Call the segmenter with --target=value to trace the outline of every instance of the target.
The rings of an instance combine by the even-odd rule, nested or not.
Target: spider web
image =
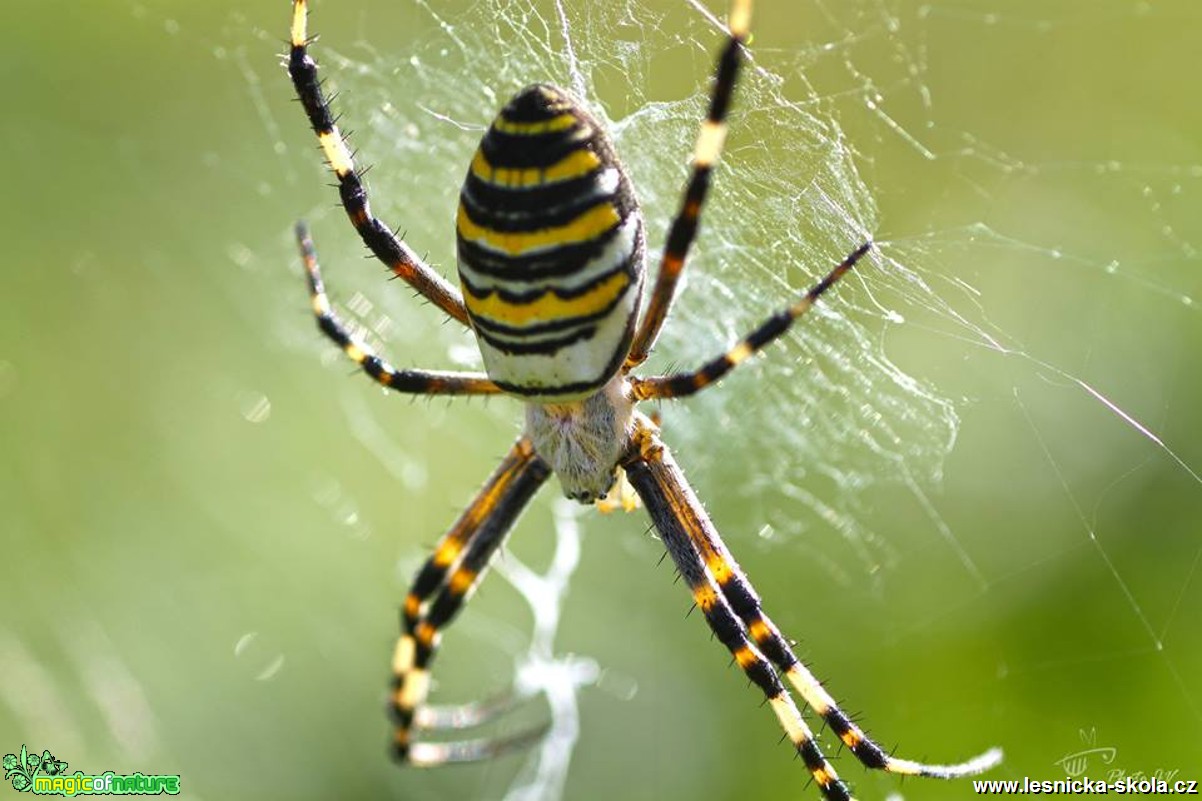
[[[381,165],[424,160],[439,166],[413,194],[441,200],[403,209],[407,230],[439,229],[442,205],[453,205],[462,169],[460,154],[471,151],[498,105],[535,75],[573,88],[580,96],[602,98],[598,109],[639,188],[653,243],[661,243],[687,173],[687,161],[706,102],[706,83],[721,36],[719,18],[698,3],[648,9],[641,3],[594,4],[570,14],[562,5],[516,3],[501,9],[474,6],[463,14],[417,3],[445,36],[416,44],[407,56],[379,52],[361,40],[351,49],[325,45],[331,71],[391,76],[387,82],[367,82],[340,100],[346,118],[364,120],[353,141]],[[900,322],[909,306],[931,309],[944,305],[919,275],[885,252],[885,274],[872,276],[871,291],[893,290],[898,308],[878,306],[874,296],[814,312],[825,323],[803,326],[786,346],[777,378],[751,397],[737,389],[705,396],[692,406],[710,422],[740,416],[761,421],[739,435],[753,451],[784,447],[792,454],[747,485],[746,497],[755,500],[763,483],[796,487],[798,477],[812,469],[823,481],[818,491],[798,492],[792,508],[753,510],[767,525],[765,536],[797,534],[817,524],[834,525],[861,561],[856,573],[894,561],[889,545],[858,521],[857,503],[882,478],[878,458],[895,464],[915,491],[937,479],[957,429],[954,404],[889,361],[867,322],[847,309]],[[731,173],[707,209],[704,247],[697,247],[669,328],[647,370],[690,366],[711,357],[877,230],[873,198],[859,175],[852,145],[823,113],[832,112],[832,102],[810,94],[790,98],[783,77],[753,61],[739,86],[740,120],[730,139],[726,160]],[[702,446],[714,424],[703,422],[673,432],[699,471],[712,467]],[[648,89],[651,75],[688,76],[681,93],[661,95]],[[464,367],[481,367],[473,345],[449,344],[451,356]],[[861,466],[830,458],[854,439],[868,458]],[[498,60],[486,47],[489,41],[522,42],[529,49]],[[397,80],[408,84],[416,114],[396,108]],[[454,263],[445,241],[428,242],[435,264]],[[780,163],[780,147],[788,147],[790,162]],[[694,412],[671,407],[671,419]],[[966,554],[960,553],[966,570],[977,572]],[[355,298],[364,310],[372,308],[361,295]]]
[[[1081,747],[1076,734],[1100,725],[1103,742],[1119,738],[1113,715],[1074,706],[1052,725],[1033,710],[1002,713],[981,698],[1002,697],[1020,710],[1025,687],[1132,675],[1164,686],[1130,703],[1165,724],[1173,750],[1162,759],[1130,737],[1116,747],[1129,771],[1186,768],[1202,737],[1201,657],[1198,639],[1202,443],[1197,434],[1199,196],[1198,119],[1157,120],[1195,69],[1167,58],[1139,76],[1101,70],[1128,35],[1171,37],[1201,21],[1190,5],[1129,3],[1082,12],[1072,3],[805,2],[786,20],[779,8],[757,8],[751,58],[738,89],[729,142],[673,317],[646,370],[686,369],[714,355],[869,236],[879,243],[870,265],[856,272],[769,354],[687,404],[664,405],[666,437],[743,559],[798,563],[823,615],[844,603],[880,640],[860,653],[893,665],[952,636],[983,652],[966,667],[976,682],[952,691],[937,719],[952,727],[987,716],[1011,755],[1019,732],[1050,726],[1039,758],[1018,751],[1002,770],[1006,777],[1054,778],[1056,760]],[[593,100],[638,188],[656,253],[682,186],[720,34],[720,3],[413,2],[315,6],[312,27],[323,35],[315,51],[370,173],[374,208],[448,274],[454,262],[450,217],[467,158],[496,110],[514,90],[537,79],[558,82]],[[502,653],[521,695],[544,692],[556,735],[518,767],[484,767],[465,785],[454,779],[404,780],[404,797],[559,798],[570,792],[585,686],[599,682],[606,698],[638,696],[642,682],[556,645],[584,529],[606,528],[543,499],[517,528],[555,532],[553,545],[513,545],[496,571],[516,590],[495,609],[467,611],[446,650],[480,638]],[[454,463],[429,451],[479,448],[480,430],[515,431],[511,404],[375,404],[355,380],[336,385],[345,431],[411,499],[428,498],[431,530],[451,519],[464,491],[441,488]],[[470,339],[353,263],[354,238],[326,195],[306,209],[341,309],[401,365],[481,364]],[[234,112],[253,116],[274,159],[257,188],[262,196],[299,195],[320,181],[311,154],[296,153],[300,113],[277,102],[287,83],[261,56],[287,27],[231,11],[220,33],[195,32],[160,10],[135,6],[134,15],[206,49],[246,90]],[[247,280],[230,297],[248,319],[268,319],[275,346],[302,359],[321,353],[333,376],[347,371],[339,355],[317,345],[296,293],[279,290],[279,264],[290,245],[283,225],[273,240],[224,243]],[[356,541],[390,536],[396,520],[365,512],[366,498],[324,470],[313,477],[314,501]],[[994,74],[1020,69],[1058,126],[1032,115],[1013,122],[985,114],[967,96],[998,91]],[[1132,94],[1131,114],[1117,121],[1089,116],[1091,84]],[[449,655],[438,664],[446,685],[470,695],[481,667]],[[1039,649],[1008,642],[1009,627],[1045,621],[1049,632]],[[1086,600],[1071,612],[1051,589],[1068,574]],[[807,645],[825,656],[845,644],[834,633],[806,631]],[[1006,539],[976,533],[978,519],[1011,516]],[[638,558],[655,558],[657,544],[625,534],[620,547]],[[397,595],[422,553],[415,541],[396,569]],[[534,636],[516,630],[521,605],[534,610]],[[925,712],[925,701],[898,703],[907,725]],[[1129,507],[1157,507],[1146,528],[1136,528]],[[1080,624],[1090,610],[1114,622],[1106,631]],[[422,430],[397,432],[396,415],[422,418]],[[249,389],[243,400],[249,420],[265,400]],[[950,748],[939,736],[907,734],[906,741]],[[1053,58],[1061,49],[1085,56],[1076,67]],[[1106,126],[1112,137],[1081,140],[1090,126]],[[969,633],[986,622],[1001,645]],[[790,584],[771,592],[787,604]]]

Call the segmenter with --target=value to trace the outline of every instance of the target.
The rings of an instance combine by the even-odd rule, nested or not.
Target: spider
[[[327,298],[311,239],[303,222],[296,229],[314,313],[320,330],[377,383],[403,393],[434,395],[511,395],[525,404],[525,431],[418,572],[402,605],[402,631],[393,654],[390,708],[396,727],[391,749],[402,763],[425,766],[487,759],[539,738],[539,729],[505,737],[435,742],[414,734],[479,725],[502,710],[496,703],[449,708],[429,706],[430,667],[443,631],[467,601],[520,513],[552,473],[567,496],[583,504],[614,503],[622,479],[632,485],[710,628],[760,691],[827,800],[851,799],[785,686],[786,681],[865,767],[902,774],[954,779],[984,771],[1001,761],[998,748],[956,765],[925,764],[888,754],[839,708],[761,607],[760,599],[721,538],[659,435],[657,423],[634,408],[639,401],[686,397],[707,388],[782,334],[873,248],[870,240],[861,244],[804,295],[769,318],[729,350],[693,371],[653,376],[633,375],[647,358],[667,317],[724,141],[727,117],[750,24],[751,0],[734,0],[728,19],[729,37],[718,58],[708,112],[697,139],[684,198],[673,220],[648,303],[640,313],[645,253],[644,221],[635,193],[603,127],[572,93],[541,83],[524,88],[499,112],[471,160],[456,215],[459,291],[424,262],[371,212],[364,183],[325,98],[308,45],[306,0],[294,0],[287,70],[338,185],[344,209],[368,248],[397,276],[453,319],[474,331],[487,374],[396,369],[341,323]]]

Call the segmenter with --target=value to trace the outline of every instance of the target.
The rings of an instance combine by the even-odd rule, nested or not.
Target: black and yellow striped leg
[[[383,386],[403,393],[441,395],[483,395],[500,393],[501,389],[483,374],[477,374],[419,370],[398,370],[379,357],[366,343],[349,332],[334,312],[325,291],[314,247],[304,222],[296,224],[296,233],[310,293],[311,304],[318,326],[323,333],[336,344],[375,381]]]
[[[774,623],[762,610],[758,596],[690,489],[679,468],[651,429],[643,426],[636,436],[641,460],[626,466],[628,475],[650,511],[666,542],[665,525],[680,528],[707,579],[716,585],[724,601],[741,622],[740,630],[749,634],[757,651],[777,666],[808,706],[820,715],[845,746],[867,767],[897,774],[952,779],[980,773],[998,764],[1002,758],[1001,749],[992,749],[964,762],[951,765],[932,765],[891,756],[874,742],[843,712],[817,679],[796,656]],[[846,788],[823,788],[828,798],[845,798]],[[648,493],[658,496],[654,502],[648,498]],[[743,658],[736,652],[736,657],[743,665]],[[816,771],[815,779],[822,784]],[[705,608],[699,596],[698,604]]]
[[[454,319],[468,327],[467,313],[462,298],[454,286],[422,261],[416,253],[395,237],[389,227],[373,216],[362,180],[321,88],[316,63],[308,53],[307,16],[307,0],[295,0],[291,30],[288,72],[325,156],[339,182],[339,192],[348,217],[369,249],[400,278]]]
[[[490,559],[505,538],[521,511],[549,476],[549,467],[535,454],[528,438],[520,439],[465,512],[438,545],[435,552],[419,572],[402,608],[403,631],[393,656],[394,688],[390,706],[396,727],[393,750],[399,760],[421,766],[487,759],[537,739],[544,731],[540,728],[501,738],[438,743],[413,741],[413,730],[447,725],[458,728],[479,724],[503,710],[506,704],[463,705],[453,714],[426,706],[430,680],[429,665],[438,648],[441,630],[450,623],[482,579]]]
[[[471,539],[478,535],[484,523],[513,491],[515,483],[536,459],[530,439],[522,437],[513,446],[467,508],[438,542],[433,552],[416,574],[402,606],[402,620],[404,631],[411,635],[424,611],[424,604],[446,581],[449,574],[463,558],[464,548]]]
[[[992,749],[962,763],[951,765],[933,765],[898,758],[889,754],[863,732],[841,709],[815,676],[797,657],[772,620],[763,612],[758,595],[713,526],[699,526],[688,529],[692,543],[729,604],[741,620],[760,651],[780,670],[807,705],[820,715],[845,746],[868,768],[899,774],[951,779],[980,773],[998,764],[1002,757],[1001,749]]]
[[[786,332],[796,320],[807,312],[819,298],[850,270],[873,247],[871,241],[863,244],[850,254],[794,304],[773,315],[723,355],[707,363],[696,371],[649,377],[631,377],[630,382],[633,397],[638,400],[673,398],[691,395],[716,382],[738,365]]]
[[[852,796],[823,754],[810,729],[767,658],[751,640],[695,544],[697,531],[714,532],[713,525],[670,454],[648,424],[640,422],[632,454],[624,466],[629,479],[641,498],[677,568],[688,584],[695,600],[718,639],[728,648],[743,671],[763,692],[782,727],[828,801],[848,801]]]
[[[726,135],[726,120],[740,64],[741,50],[748,34],[751,14],[751,0],[732,0],[728,23],[730,38],[718,59],[708,114],[702,125],[694,150],[691,173],[681,205],[671,225],[655,285],[625,361],[624,370],[629,371],[646,360],[665,321],[691,245],[696,236],[713,169],[720,155]]]

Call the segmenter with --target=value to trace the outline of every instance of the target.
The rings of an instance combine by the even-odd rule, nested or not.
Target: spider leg
[[[980,773],[998,764],[1002,757],[1001,749],[991,749],[962,763],[950,765],[933,765],[893,757],[871,739],[840,708],[821,683],[796,655],[773,621],[763,612],[758,594],[713,526],[699,526],[689,531],[692,542],[729,603],[762,653],[773,662],[807,704],[821,717],[849,750],[867,767],[893,773],[949,779]]]
[[[665,321],[691,245],[696,236],[701,212],[708,190],[713,168],[720,155],[726,135],[726,119],[740,64],[741,49],[747,38],[751,13],[751,0],[733,0],[728,21],[730,38],[718,59],[708,113],[699,133],[692,159],[692,169],[679,210],[672,222],[653,291],[634,337],[623,368],[626,373],[645,361]]]
[[[755,653],[761,654],[776,665],[803,699],[827,724],[863,765],[892,773],[950,779],[980,773],[1000,763],[1003,752],[995,748],[961,763],[950,765],[933,765],[894,757],[869,738],[841,709],[817,679],[796,656],[772,620],[762,611],[758,595],[724,543],[666,448],[651,429],[645,428],[637,435],[641,457],[626,469],[667,543],[670,529],[674,538],[685,537],[696,562],[693,570],[702,572],[706,581],[717,586],[725,602],[739,619],[754,643]],[[667,545],[674,558],[683,545]],[[830,792],[823,786],[827,798],[841,798],[837,791]],[[694,588],[694,594],[703,609],[702,599]],[[738,652],[735,657],[743,664]]]
[[[338,346],[375,381],[383,386],[403,393],[451,395],[479,395],[500,393],[501,389],[483,374],[458,373],[442,371],[410,370],[398,370],[383,360],[360,338],[350,333],[334,312],[324,288],[314,246],[304,223],[297,223],[296,233],[309,288],[312,308],[321,331]]]
[[[295,0],[291,29],[288,71],[298,95],[327,160],[339,181],[339,192],[348,217],[371,252],[396,275],[451,317],[469,327],[466,309],[459,293],[453,285],[422,261],[415,252],[395,237],[390,228],[372,215],[366,189],[320,86],[317,64],[308,53],[307,16],[307,0]]]
[[[771,317],[725,353],[694,371],[649,377],[631,377],[630,381],[633,397],[638,400],[672,398],[689,396],[713,384],[738,365],[786,332],[796,320],[807,312],[817,300],[853,267],[873,246],[869,240],[857,248],[796,302]]]
[[[643,424],[635,435],[634,452],[624,466],[629,479],[642,499],[668,551],[715,635],[728,649],[747,676],[763,692],[782,727],[828,801],[848,801],[853,797],[822,752],[813,734],[767,658],[751,640],[706,563],[697,545],[696,531],[713,531],[712,524],[666,448],[649,426]]]
[[[452,707],[426,707],[430,680],[429,665],[437,650],[442,630],[451,622],[483,578],[489,562],[525,506],[549,476],[550,468],[536,455],[528,438],[521,437],[418,573],[402,607],[403,630],[393,656],[394,690],[390,702],[396,728],[393,745],[394,755],[403,762],[423,766],[487,759],[537,740],[546,728],[541,726],[506,737],[439,743],[413,741],[413,730],[429,728],[463,728],[485,722],[512,705],[505,699]]]

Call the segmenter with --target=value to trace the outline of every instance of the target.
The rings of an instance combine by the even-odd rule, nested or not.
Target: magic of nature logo
[[[81,771],[67,773],[68,763],[55,757],[50,751],[44,750],[40,755],[23,744],[19,753],[4,754],[2,762],[5,780],[10,781],[14,790],[42,795],[74,796],[79,795],[109,795],[178,794],[180,790],[180,775],[157,775],[139,773],[121,775],[108,770],[98,774],[87,774]]]

